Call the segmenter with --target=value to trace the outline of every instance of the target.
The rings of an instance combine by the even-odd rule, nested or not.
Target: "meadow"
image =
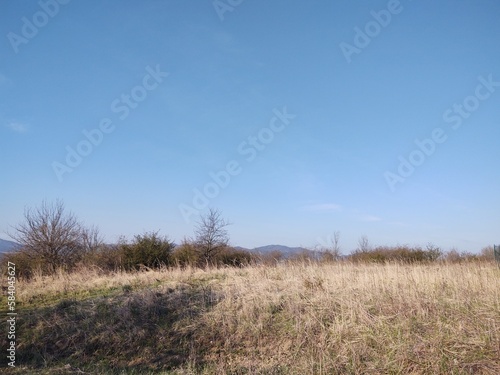
[[[14,374],[72,374],[76,373],[147,374],[494,374],[500,373],[500,270],[494,262],[481,262],[404,264],[395,262],[380,264],[347,261],[315,262],[306,260],[267,265],[260,264],[241,267],[183,268],[177,267],[131,272],[102,272],[96,268],[85,268],[71,273],[59,272],[50,276],[35,275],[32,279],[17,281],[18,336],[16,368],[3,371]],[[3,317],[7,301],[3,294],[0,304]]]

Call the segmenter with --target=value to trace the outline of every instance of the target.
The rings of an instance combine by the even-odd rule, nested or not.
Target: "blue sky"
[[[156,229],[178,242],[192,235],[197,215],[214,206],[233,224],[229,228],[232,244],[249,247],[276,243],[293,246],[316,246],[339,230],[342,250],[347,254],[364,234],[373,245],[424,245],[430,242],[443,248],[475,252],[500,240],[500,175],[498,164],[500,157],[500,5],[497,0],[391,1],[200,0],[4,1],[0,4],[0,166],[1,170],[0,237],[7,238],[8,227],[22,220],[24,208],[59,199],[85,223],[97,225],[108,241]]]

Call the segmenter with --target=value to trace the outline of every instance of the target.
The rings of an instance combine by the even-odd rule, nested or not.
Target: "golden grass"
[[[340,263],[326,264],[285,264],[274,267],[256,266],[245,268],[167,270],[106,275],[88,270],[73,274],[59,274],[50,278],[38,277],[29,282],[18,282],[18,300],[20,307],[35,311],[52,307],[58,312],[56,304],[65,299],[82,302],[81,310],[100,323],[85,321],[87,329],[96,330],[105,322],[113,326],[111,336],[95,340],[94,370],[102,362],[125,371],[158,371],[163,368],[177,374],[333,374],[337,373],[356,374],[496,374],[500,373],[500,270],[492,263],[407,265],[393,264],[380,265]],[[136,326],[145,320],[154,321],[154,327],[145,328],[150,336],[134,343],[142,350],[128,351],[124,346],[128,334],[100,315],[93,300],[109,298],[108,309],[118,306],[113,312],[133,320],[135,309],[139,308]],[[67,361],[84,366],[76,334],[66,358],[52,357],[54,365]],[[37,321],[35,312],[31,327],[43,330],[43,320]],[[175,361],[165,353],[176,344]],[[57,319],[77,319],[66,312]],[[108,345],[108,352],[99,351],[100,345]],[[122,353],[137,353],[126,358],[120,358]],[[93,332],[87,332],[86,340],[90,340]],[[35,342],[25,350],[34,350]]]
[[[295,265],[273,268],[259,268],[233,274],[219,283],[225,299],[206,315],[215,339],[219,342],[214,353],[225,363],[239,363],[248,368],[258,368],[265,364],[270,369],[284,368],[288,372],[292,369],[298,373],[327,373],[336,372],[359,373],[448,373],[453,370],[468,372],[480,367],[484,372],[499,373],[500,343],[500,276],[496,268],[471,265],[437,266],[365,265],[338,264],[323,266]]]

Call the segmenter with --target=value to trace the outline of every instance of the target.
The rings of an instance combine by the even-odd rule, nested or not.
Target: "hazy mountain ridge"
[[[301,247],[292,247],[281,245],[272,244],[274,245],[267,245],[254,248],[251,249],[237,246],[235,248],[259,254],[267,254],[273,252],[281,252],[285,256],[290,256],[300,254],[305,252],[308,253],[312,253],[312,251],[308,249]]]
[[[5,253],[13,251],[16,249],[20,247],[21,246],[17,243],[12,241],[0,239],[0,253]]]

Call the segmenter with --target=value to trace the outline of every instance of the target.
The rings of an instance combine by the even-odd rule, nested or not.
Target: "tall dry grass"
[[[490,263],[409,265],[393,264],[376,265],[344,263],[318,264],[305,262],[284,264],[275,267],[263,266],[203,270],[193,268],[104,275],[88,270],[73,274],[61,273],[52,277],[36,277],[31,281],[18,283],[18,302],[31,311],[59,303],[54,317],[61,308],[59,300],[71,298],[74,304],[82,303],[79,314],[85,313],[100,323],[85,321],[89,330],[85,339],[92,340],[93,329],[97,330],[103,323],[110,324],[89,301],[110,298],[107,314],[111,312],[133,318],[133,313],[123,311],[132,305],[138,314],[155,323],[147,331],[148,339],[131,345],[151,345],[150,350],[127,350],[123,343],[131,332],[121,332],[119,324],[112,326],[107,340],[95,338],[96,353],[93,368],[99,368],[100,361],[115,369],[158,372],[162,368],[178,374],[331,374],[335,373],[362,374],[396,373],[401,374],[500,374],[500,269]],[[65,357],[51,356],[54,365],[70,360],[76,365],[84,365],[85,360],[69,350]],[[43,331],[44,320],[36,321],[36,312],[30,326]],[[67,332],[69,338],[74,334],[74,352],[83,351],[75,333]],[[175,360],[168,356],[168,345],[176,345]],[[73,319],[66,313],[58,315],[59,319]],[[39,332],[35,337],[52,338]],[[172,314],[166,323],[162,315]],[[144,319],[139,319],[133,323],[139,326]],[[96,350],[107,344],[107,351]],[[28,350],[39,347],[34,342]],[[126,352],[128,358],[120,358]]]
[[[216,344],[212,353],[214,362],[218,361],[221,371],[237,367],[287,373],[451,373],[500,373],[500,276],[497,268],[479,265],[455,266],[405,266],[394,264],[382,266],[368,265],[337,264],[328,266],[290,265],[285,267],[249,269],[232,275],[219,284],[225,298],[205,317],[212,333],[211,341]]]

